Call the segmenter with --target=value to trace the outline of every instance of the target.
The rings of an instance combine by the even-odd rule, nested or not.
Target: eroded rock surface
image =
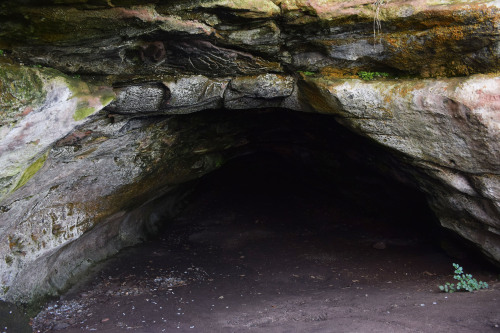
[[[0,186],[0,298],[24,302],[61,291],[93,264],[144,238],[165,217],[175,213],[191,181],[219,167],[227,159],[257,148],[251,143],[261,136],[258,122],[226,121],[210,111],[223,108],[231,110],[279,108],[289,110],[326,113],[353,131],[386,147],[393,154],[377,164],[389,174],[424,190],[441,223],[477,245],[492,260],[500,263],[500,42],[498,1],[462,1],[394,0],[377,7],[372,0],[340,1],[300,0],[206,0],[184,1],[84,0],[8,1],[0,3]],[[385,73],[374,81],[362,81],[357,74],[362,71]]]

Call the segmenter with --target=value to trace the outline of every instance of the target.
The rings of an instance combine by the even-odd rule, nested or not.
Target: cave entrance
[[[431,307],[446,296],[437,292],[437,286],[450,279],[452,258],[441,247],[443,232],[427,204],[423,194],[405,183],[411,176],[390,167],[398,164],[388,153],[364,139],[343,129],[331,117],[272,110],[255,112],[209,114],[209,119],[218,118],[219,133],[231,133],[239,143],[227,151],[229,157],[221,167],[195,181],[181,213],[165,222],[161,231],[152,239],[138,246],[126,249],[98,270],[90,285],[76,288],[58,303],[59,307],[70,306],[82,312],[75,314],[87,329],[108,330],[129,328],[136,331],[236,332],[252,330],[303,332],[370,331],[429,330],[429,322],[435,328],[443,323],[443,311],[464,311],[460,300],[438,311]],[[469,316],[473,327],[482,327],[481,314],[496,301],[488,299],[484,307],[463,315]],[[479,279],[486,276],[474,260],[463,257],[460,262]],[[61,319],[46,309],[36,321],[66,322],[68,317]],[[457,256],[467,255],[461,248],[455,247]]]
[[[403,252],[439,250],[439,242],[443,234],[433,213],[427,205],[424,195],[415,189],[385,177],[364,166],[342,170],[332,179],[325,178],[318,166],[309,164],[310,160],[297,159],[269,151],[258,151],[235,158],[218,170],[206,176],[198,183],[195,191],[189,199],[190,203],[179,217],[174,220],[173,224],[166,227],[164,237],[168,238],[172,228],[186,228],[188,242],[199,244],[209,244],[215,248],[241,250],[248,245],[269,239],[274,243],[274,238],[283,239],[289,238],[294,243],[299,243],[306,239],[315,248],[351,257],[366,252],[373,254],[375,258],[382,254],[378,250]]]
[[[177,266],[185,259],[180,253],[191,253],[196,267],[210,267],[207,274],[225,279],[236,276],[253,279],[266,292],[282,292],[285,284],[291,289],[306,290],[329,288],[356,288],[361,281],[380,284],[422,275],[426,272],[434,276],[429,270],[448,267],[450,258],[440,246],[445,239],[458,256],[465,256],[467,252],[451,240],[439,226],[422,193],[412,188],[386,177],[363,165],[340,171],[333,178],[326,178],[321,169],[307,158],[284,154],[280,151],[260,150],[234,158],[218,170],[202,178],[191,196],[184,212],[165,228],[159,240],[179,251]]]
[[[333,117],[326,115],[298,113],[285,110],[250,110],[228,116],[231,124],[241,122],[244,129],[235,136],[242,144],[228,154],[230,158],[221,168],[201,178],[194,187],[194,191],[187,199],[188,205],[178,217],[164,225],[164,238],[171,240],[171,231],[185,229],[185,240],[196,245],[233,250],[268,240],[274,245],[274,238],[284,239],[289,236],[291,241],[297,244],[308,238],[309,244],[349,257],[383,258],[382,252],[397,252],[442,251],[441,245],[445,244],[454,255],[465,256],[467,252],[442,228],[427,203],[424,194],[417,189],[410,173],[403,171],[404,165],[390,153],[370,141],[347,130],[338,124]]]

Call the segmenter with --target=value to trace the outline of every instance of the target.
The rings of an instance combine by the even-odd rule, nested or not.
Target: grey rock
[[[160,83],[146,83],[144,84],[128,86],[118,90],[116,99],[112,104],[108,106],[109,110],[125,114],[130,113],[145,113],[156,112],[165,105],[170,96],[170,92],[167,87]]]
[[[2,187],[0,191],[0,199],[22,184],[30,174],[31,170],[37,167],[37,160],[42,164],[47,151],[52,144],[66,135],[84,122],[85,118],[107,105],[115,97],[110,88],[101,88],[91,93],[88,86],[83,81],[79,87],[76,79],[72,81],[61,73],[43,70],[30,69],[26,70],[22,69],[18,66],[2,65],[0,71],[15,73],[21,70],[26,71],[40,82],[40,86],[35,85],[24,89],[43,90],[45,99],[35,104],[31,99],[24,100],[24,107],[20,108],[28,111],[22,113],[17,121],[9,126],[2,126],[0,132],[0,183]],[[9,80],[7,76],[1,84],[8,85],[16,83],[15,77]]]
[[[229,80],[225,78],[219,79],[212,79],[200,75],[181,77],[164,83],[169,88],[171,96],[166,102],[163,108],[167,113],[176,114],[189,113],[206,109],[213,109],[222,107],[224,93],[228,84]]]
[[[295,90],[295,81],[292,77],[273,74],[258,75],[260,76],[242,77],[236,78],[231,81],[224,97],[224,106],[229,109],[244,109],[270,107],[281,107],[288,98],[293,98],[292,96]],[[289,102],[291,109],[293,103]]]

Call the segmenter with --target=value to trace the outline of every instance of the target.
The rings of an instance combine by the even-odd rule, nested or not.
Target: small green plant
[[[388,77],[389,75],[388,73],[384,72],[372,72],[360,71],[359,73],[358,71],[358,76],[363,80],[368,81],[373,80],[377,78],[381,78]]]
[[[471,274],[465,274],[462,267],[457,264],[453,263],[453,267],[455,268],[454,274],[454,279],[458,281],[457,285],[448,282],[444,285],[440,285],[439,288],[440,290],[448,293],[452,293],[456,291],[467,291],[471,292],[477,290],[484,289],[488,288],[488,284],[486,282],[478,281],[474,278],[473,278]]]
[[[309,71],[297,71],[300,73],[306,76],[311,76],[316,74],[316,73]]]
[[[3,56],[4,55],[4,51],[0,49],[0,56]]]

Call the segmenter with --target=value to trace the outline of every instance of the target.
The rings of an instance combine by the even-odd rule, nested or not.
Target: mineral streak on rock
[[[71,0],[21,1],[8,0],[0,3],[0,222],[0,299],[25,302],[63,290],[95,263],[142,239],[164,218],[176,213],[191,181],[221,166],[225,160],[252,150],[252,140],[259,140],[258,125],[244,119],[234,122],[198,115],[197,111],[224,109],[233,110],[278,108],[328,114],[344,126],[384,147],[392,154],[389,174],[422,189],[441,224],[477,245],[493,262],[500,263],[500,16],[498,1],[474,1],[392,0],[377,8],[372,0],[339,1],[307,0],[214,0],[166,1],[113,0],[109,1]],[[380,22],[381,30],[373,32],[374,20]]]

